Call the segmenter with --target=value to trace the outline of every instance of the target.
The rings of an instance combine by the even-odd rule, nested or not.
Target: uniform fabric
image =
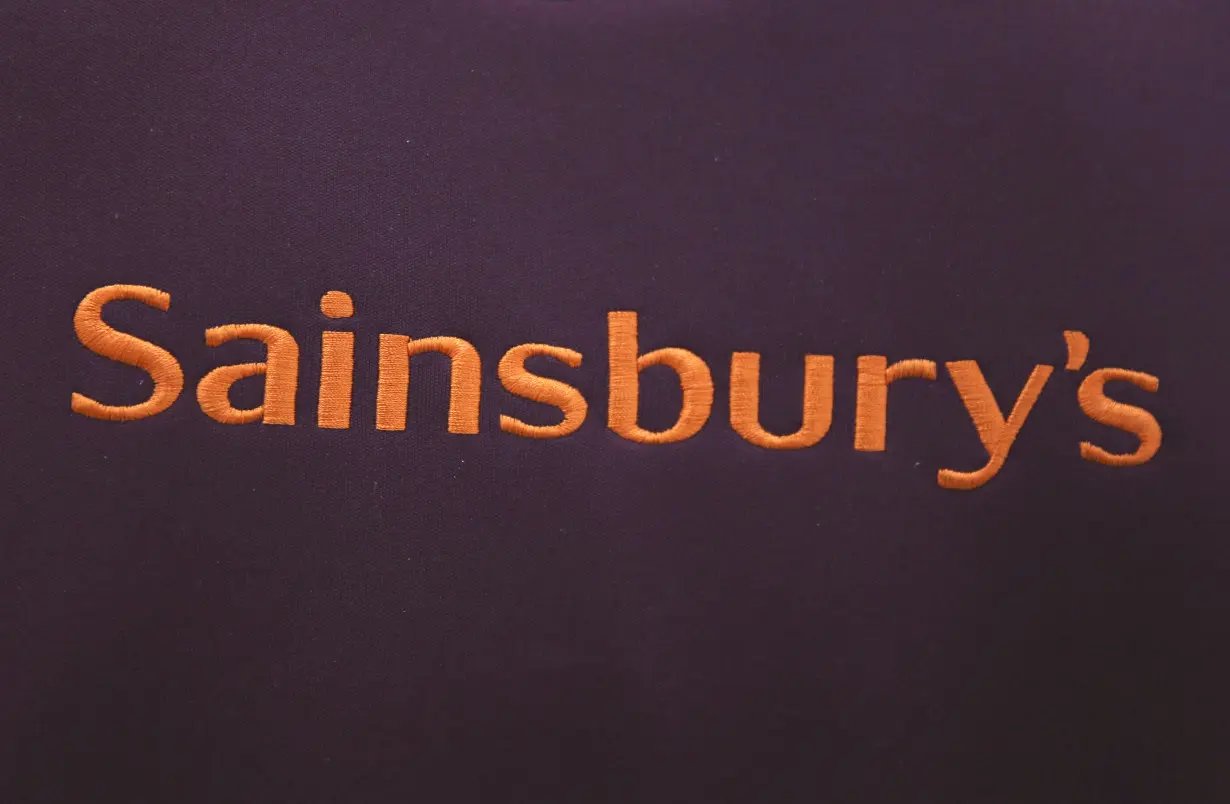
[[[1230,10],[1223,2],[797,2],[698,0],[231,2],[7,2],[0,9],[0,256],[6,297],[0,424],[0,800],[8,802],[1164,802],[1230,801],[1230,603],[1225,416],[1230,187]],[[636,311],[641,351],[680,346],[707,360],[717,393],[701,433],[676,444],[636,444],[607,429],[607,313]],[[90,290],[113,283],[143,284],[172,294],[166,313],[132,301],[107,306],[109,324],[164,347],[183,365],[185,391],[167,412],[136,422],[102,422],[70,411],[72,392],[123,405],[149,397],[148,375],[89,353],[73,335],[73,310]],[[206,347],[205,329],[248,322],[289,330],[301,349],[295,426],[222,425],[200,412],[194,388],[215,366],[265,359],[255,341]],[[406,430],[375,429],[378,335],[463,337],[483,356],[479,434],[450,434],[445,359],[415,357]],[[943,362],[977,360],[1005,415],[1036,363],[1056,367],[999,475],[972,493],[939,488],[937,469],[976,470],[987,458]],[[744,441],[729,426],[730,359],[736,350],[761,353],[760,421],[771,434],[798,429],[805,354],[835,358],[833,426],[814,448],[774,452]],[[568,438],[537,441],[500,432],[500,414],[547,426],[559,413],[503,391],[495,367],[507,348],[534,341],[581,352],[578,369],[544,359],[530,368],[579,388],[590,406],[585,424]],[[1135,439],[1082,416],[1075,389],[1090,369],[1115,366],[1158,376],[1156,394],[1120,384],[1107,393],[1156,415],[1166,439],[1152,462],[1122,469],[1081,460],[1080,441],[1131,452]],[[937,360],[940,377],[891,385],[886,452],[854,451],[855,364],[860,354]],[[351,427],[316,427],[322,330],[356,333]],[[663,431],[679,414],[680,385],[666,367],[642,373],[640,426]],[[1064,329],[1090,336],[1087,368],[1066,372]],[[318,300],[331,289],[354,298],[353,318],[325,319]],[[231,397],[237,408],[260,404],[260,379],[242,379]]]

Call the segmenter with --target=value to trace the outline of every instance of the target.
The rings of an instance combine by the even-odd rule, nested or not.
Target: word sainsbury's
[[[715,393],[708,364],[688,349],[669,347],[640,354],[636,312],[615,311],[608,313],[609,428],[622,437],[645,444],[665,444],[693,437],[708,421]],[[268,353],[264,362],[222,366],[206,374],[197,385],[197,400],[204,414],[223,424],[294,424],[299,362],[298,343],[288,331],[265,324],[230,324],[205,330],[205,343],[212,348],[240,338],[263,342]],[[172,297],[161,290],[139,285],[110,285],[92,291],[79,303],[73,322],[80,342],[95,354],[143,369],[153,379],[153,390],[146,402],[115,407],[73,392],[71,410],[99,420],[130,421],[151,417],[171,407],[184,387],[183,371],[177,359],[159,346],[108,326],[102,319],[103,306],[115,300],[134,300],[167,312]],[[401,334],[380,334],[375,428],[387,431],[405,430],[411,356],[430,351],[449,357],[452,376],[447,430],[457,434],[478,434],[481,385],[481,357],[473,345],[456,337],[411,338]],[[730,380],[730,425],[742,438],[765,449],[799,449],[814,445],[828,433],[832,418],[834,358],[826,355],[805,355],[802,426],[794,433],[782,435],[767,432],[759,423],[759,353],[739,352],[732,354]],[[952,489],[974,489],[988,482],[1004,465],[1010,448],[1053,371],[1053,366],[1036,365],[1006,419],[974,360],[947,362],[945,366],[989,455],[986,465],[973,471],[938,470],[939,486]],[[498,362],[498,376],[508,393],[558,408],[564,417],[557,425],[536,426],[502,414],[500,429],[515,436],[550,439],[575,433],[586,419],[588,404],[580,392],[569,384],[529,373],[524,364],[530,356],[545,355],[576,369],[583,355],[563,346],[529,343],[512,347]],[[1087,460],[1114,466],[1138,465],[1151,459],[1160,447],[1162,435],[1158,421],[1146,410],[1111,400],[1103,392],[1107,381],[1126,381],[1152,393],[1159,387],[1158,377],[1126,369],[1104,368],[1091,372],[1078,387],[1078,402],[1083,412],[1097,422],[1135,434],[1140,443],[1133,453],[1112,453],[1085,441],[1079,452]],[[938,379],[936,362],[912,358],[890,364],[884,356],[870,355],[857,358],[855,450],[885,450],[888,385],[904,378]],[[354,332],[326,330],[323,334],[317,427],[342,429],[350,427]],[[658,364],[675,370],[682,386],[682,407],[675,425],[664,431],[649,431],[638,426],[639,371]],[[265,375],[263,405],[239,410],[230,405],[229,389],[238,379]],[[351,296],[331,290],[321,298],[321,311],[331,319],[345,319],[355,314]],[[1080,332],[1066,331],[1067,370],[1080,370],[1088,357],[1089,339]]]

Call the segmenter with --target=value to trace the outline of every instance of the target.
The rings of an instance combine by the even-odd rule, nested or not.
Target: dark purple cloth
[[[1230,800],[1230,556],[1225,427],[1230,188],[1230,8],[1223,2],[724,2],[720,0],[141,2],[8,1],[0,11],[0,256],[6,297],[0,425],[0,802],[909,802],[1191,804]],[[938,488],[937,469],[975,469],[987,459],[949,375],[892,386],[886,453],[853,450],[855,359],[863,354],[978,361],[1006,413],[1036,362],[1057,366],[998,477],[970,494]],[[637,445],[606,429],[606,312],[637,310],[643,349],[684,346],[708,361],[718,390],[711,419],[697,437],[670,446]],[[187,379],[170,411],[134,424],[96,421],[70,412],[71,392],[128,405],[149,395],[147,375],[88,353],[73,334],[72,312],[87,291],[112,283],[148,284],[173,295],[166,314],[130,301],[108,307],[107,320],[176,354]],[[203,416],[195,383],[214,366],[263,358],[254,342],[205,347],[206,327],[251,321],[288,328],[302,348],[296,427],[224,426]],[[417,357],[406,432],[374,429],[377,335],[463,336],[483,354],[481,434],[446,433],[447,364]],[[741,440],[728,426],[730,353],[762,353],[762,422],[775,433],[799,426],[803,354],[833,354],[837,365],[833,428],[813,449],[770,452]],[[540,367],[586,394],[590,417],[575,436],[540,442],[500,433],[501,412],[549,425],[559,414],[504,393],[494,370],[505,349],[534,340],[582,351],[582,368]],[[1110,468],[1080,459],[1080,440],[1130,452],[1136,440],[1082,416],[1075,389],[1088,370],[1112,365],[1158,375],[1158,393],[1117,386],[1114,397],[1152,410],[1165,431],[1161,452],[1141,468]],[[315,427],[321,329],[356,331],[353,425],[348,431]],[[665,428],[678,412],[679,386],[665,368],[643,375],[642,426]],[[1063,329],[1087,332],[1093,346],[1084,372],[1064,372]],[[353,320],[326,322],[317,301],[330,288],[354,296]],[[259,404],[259,380],[242,381],[235,403]]]

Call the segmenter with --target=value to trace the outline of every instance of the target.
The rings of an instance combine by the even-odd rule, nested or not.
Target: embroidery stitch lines
[[[608,314],[609,429],[631,441],[648,445],[678,442],[695,436],[709,421],[716,389],[706,361],[687,349],[669,346],[641,354],[636,311],[613,311]],[[256,340],[266,345],[266,361],[223,366],[210,371],[197,384],[197,401],[204,414],[218,423],[294,425],[300,349],[290,333],[270,324],[224,324],[205,330],[205,345],[216,348],[238,339]],[[108,326],[102,318],[103,307],[114,300],[136,300],[164,313],[171,307],[170,293],[141,285],[110,285],[93,290],[79,303],[73,322],[78,339],[92,353],[145,370],[154,383],[149,399],[135,405],[113,406],[73,392],[70,410],[94,419],[125,422],[144,419],[167,410],[179,397],[185,381],[178,359],[159,346]],[[478,434],[481,396],[481,359],[478,350],[462,338],[443,336],[413,339],[406,335],[380,333],[375,428],[384,432],[405,430],[412,358],[431,351],[449,357],[451,371],[448,432],[469,435]],[[939,469],[936,481],[946,489],[970,490],[988,483],[1006,463],[1010,449],[1055,370],[1051,365],[1035,365],[1006,419],[976,360],[963,360],[944,363],[988,455],[987,463],[974,470]],[[794,434],[768,433],[759,422],[760,353],[735,351],[730,362],[730,425],[746,441],[772,451],[814,446],[826,436],[832,424],[834,359],[831,355],[805,355],[802,424]],[[580,391],[566,383],[532,374],[524,365],[530,356],[546,356],[578,369],[584,355],[563,346],[529,343],[510,348],[498,363],[498,378],[510,394],[558,408],[564,416],[558,424],[539,427],[502,414],[499,429],[515,436],[540,439],[560,438],[575,432],[586,420],[588,405]],[[1112,453],[1087,441],[1079,444],[1079,455],[1089,461],[1116,467],[1144,464],[1160,450],[1163,432],[1155,417],[1144,409],[1113,400],[1104,393],[1107,382],[1127,382],[1151,393],[1159,389],[1157,376],[1116,367],[1091,371],[1077,389],[1079,407],[1093,421],[1134,434],[1140,443],[1132,453]],[[885,356],[863,355],[857,360],[857,401],[854,442],[855,451],[884,451],[886,443],[889,386],[900,379],[938,380],[937,363],[916,357],[889,364]],[[355,338],[353,331],[323,331],[317,427],[347,430],[351,425]],[[679,378],[683,402],[676,422],[664,431],[649,431],[638,426],[640,371],[655,365],[669,367]],[[238,379],[264,375],[263,405],[243,410],[232,407],[228,391]],[[1079,371],[1088,359],[1090,340],[1084,333],[1064,331],[1068,357],[1064,370]],[[321,312],[331,320],[354,316],[351,296],[332,289],[321,298]]]

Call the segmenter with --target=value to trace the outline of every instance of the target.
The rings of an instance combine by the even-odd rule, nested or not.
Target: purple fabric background
[[[1230,185],[1230,13],[1224,3],[735,2],[680,0],[47,3],[10,0],[0,12],[0,263],[6,281],[0,565],[0,800],[8,802],[396,802],[1210,802],[1230,799],[1230,604],[1225,417]],[[1063,366],[1066,327],[1092,336],[1089,368],[1119,366],[1158,374],[1161,392],[1114,391],[1158,415],[1166,442],[1146,467],[1111,470],[1079,459],[1079,440],[1130,450],[1135,440],[1084,419],[1075,401],[1078,374],[1057,371],[999,476],[974,494],[940,490],[936,469],[978,467],[985,456],[950,380],[893,387],[886,454],[852,450],[856,355],[978,360],[1005,409],[1036,362]],[[698,437],[669,447],[632,444],[606,430],[605,313],[638,310],[644,349],[684,345],[708,360],[719,388],[712,419]],[[128,404],[148,394],[141,373],[88,354],[72,334],[71,313],[87,291],[106,283],[146,283],[173,294],[168,314],[127,302],[107,309],[110,322],[171,349],[188,375],[184,395],[167,414],[123,426],[71,414],[71,391]],[[194,384],[211,367],[260,357],[252,345],[203,346],[205,327],[252,321],[291,329],[303,349],[297,427],[219,426],[196,408]],[[444,364],[417,366],[406,433],[373,429],[377,333],[465,336],[485,359],[481,435],[447,435]],[[778,432],[798,426],[803,353],[837,356],[834,426],[821,445],[794,454],[758,450],[727,426],[729,353],[764,353],[763,423]],[[494,364],[507,347],[536,339],[582,350],[583,368],[543,367],[583,389],[591,417],[573,438],[541,443],[499,433],[501,411],[549,424],[552,412],[504,394]],[[323,291],[353,294],[358,351],[352,430],[314,427]],[[664,427],[678,410],[678,384],[659,368],[645,373],[643,425]]]

